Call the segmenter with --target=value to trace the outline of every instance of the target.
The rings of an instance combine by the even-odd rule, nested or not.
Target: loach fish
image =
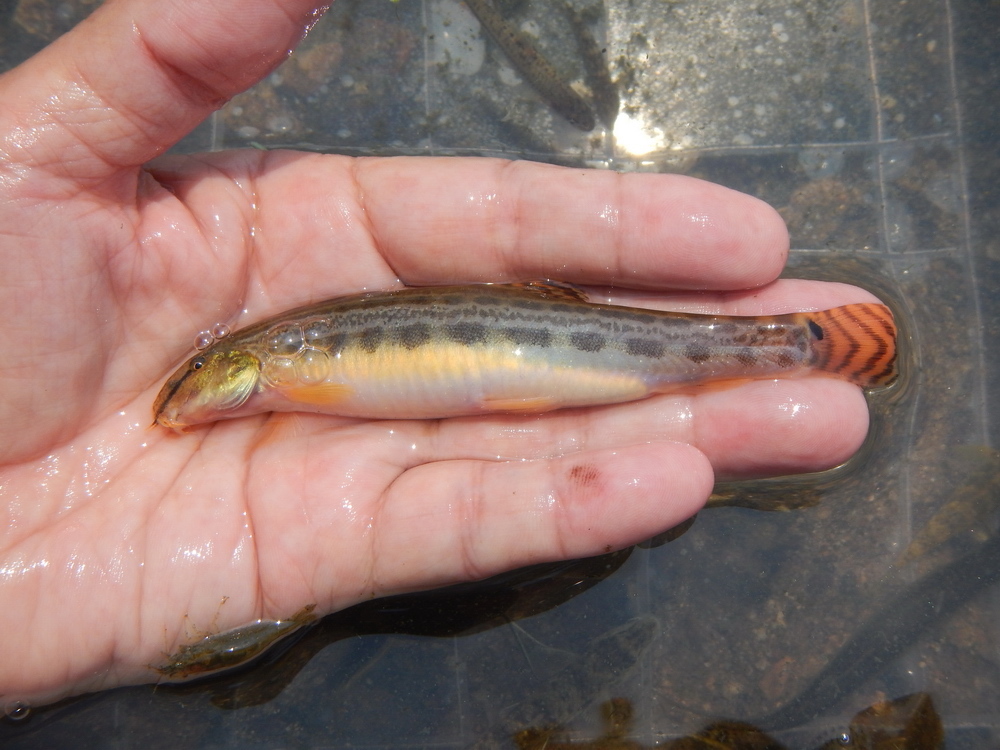
[[[316,605],[310,603],[290,618],[276,621],[260,620],[220,633],[205,636],[194,643],[181,646],[177,652],[168,656],[166,664],[151,667],[168,680],[180,680],[238,666],[255,658],[272,645],[317,619],[313,611]]]
[[[570,3],[563,1],[562,5],[576,37],[579,51],[586,71],[587,82],[591,89],[594,109],[602,122],[609,130],[613,130],[620,108],[620,99],[617,87],[612,78],[608,67],[607,50],[599,45],[582,14]]]
[[[517,69],[554,110],[577,128],[587,132],[593,130],[596,124],[593,113],[585,101],[559,74],[548,60],[540,54],[526,35],[506,20],[492,4],[491,0],[465,0],[466,4],[489,34],[501,48]]]
[[[855,304],[820,312],[754,317],[696,315],[591,303],[580,289],[548,282],[415,288],[346,296],[291,310],[223,337],[186,362],[166,381],[153,405],[155,423],[178,430],[191,425],[271,411],[314,412],[360,418],[437,418],[488,413],[538,413],[561,408],[621,403],[709,382],[796,376],[818,370],[867,388],[888,385],[896,376],[895,327],[890,309],[878,304]]]

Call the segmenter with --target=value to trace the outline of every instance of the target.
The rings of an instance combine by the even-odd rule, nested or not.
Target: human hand
[[[827,378],[761,382],[695,396],[671,395],[620,406],[533,416],[370,422],[309,415],[265,415],[220,423],[180,436],[149,426],[151,404],[163,380],[189,352],[195,332],[218,321],[241,325],[298,304],[360,290],[412,285],[547,278],[610,287],[609,301],[695,311],[755,314],[817,309],[873,298],[855,287],[774,280],[786,259],[788,237],[778,215],[755,199],[693,179],[663,175],[623,175],[478,159],[355,159],[288,152],[240,152],[162,159],[144,167],[223,102],[267,73],[296,42],[314,13],[309,0],[116,0],[24,65],[0,79],[1,346],[0,389],[0,700],[37,704],[68,694],[157,679],[153,665],[197,634],[263,618],[285,618],[313,601],[325,613],[368,598],[477,578],[543,560],[593,555],[638,542],[686,519],[702,505],[716,477],[817,470],[838,464],[857,449],[867,430],[867,411],[859,389]]]

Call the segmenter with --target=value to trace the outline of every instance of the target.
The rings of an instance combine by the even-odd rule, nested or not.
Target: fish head
[[[244,404],[256,388],[260,375],[260,360],[244,350],[220,347],[207,350],[191,358],[170,377],[161,389],[153,405],[154,423],[179,431],[188,426],[235,416],[232,412]]]

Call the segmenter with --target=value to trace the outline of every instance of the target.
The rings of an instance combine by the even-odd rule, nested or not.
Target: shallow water
[[[215,706],[212,690],[122,689],[79,699],[0,727],[0,745],[14,747],[464,747],[486,738],[518,702],[554,705],[543,693],[561,671],[591,662],[603,635],[633,618],[656,617],[660,630],[634,665],[617,674],[593,670],[577,699],[548,718],[579,739],[601,734],[596,705],[616,694],[632,700],[636,739],[650,743],[696,730],[710,717],[760,717],[796,696],[887,598],[976,540],[960,534],[898,571],[892,566],[937,512],[963,491],[977,503],[996,499],[995,475],[981,474],[961,446],[997,446],[1000,319],[1000,138],[996,126],[1000,60],[993,37],[1000,24],[1000,6],[980,0],[812,0],[797,2],[611,0],[600,28],[623,101],[615,132],[580,133],[545,106],[454,0],[339,0],[299,51],[269,79],[231,103],[181,144],[181,150],[287,145],[348,153],[485,154],[629,170],[684,172],[752,193],[780,208],[791,230],[793,253],[788,274],[867,285],[892,302],[910,332],[907,387],[876,398],[874,436],[863,461],[834,481],[770,491],[819,493],[819,504],[786,514],[729,507],[705,512],[680,540],[636,552],[605,581],[530,618],[455,637],[379,634],[294,644],[285,657],[300,667],[273,699],[234,710]],[[934,628],[808,726],[778,734],[788,747],[812,748],[841,731],[851,716],[879,698],[926,690],[943,717],[950,748],[992,748],[1000,744],[1000,598],[991,589]],[[93,3],[23,0],[0,3],[0,63],[10,66],[77,21]],[[563,16],[532,0],[514,12],[520,27],[541,35],[541,47],[557,67],[580,79],[584,71]]]

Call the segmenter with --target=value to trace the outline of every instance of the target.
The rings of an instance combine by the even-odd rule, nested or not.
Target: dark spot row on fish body
[[[605,336],[595,332],[582,332],[574,331],[569,334],[569,340],[571,345],[578,350],[586,352],[597,352],[602,350],[607,344],[607,340]]]
[[[630,338],[625,340],[624,345],[625,352],[630,355],[636,357],[655,359],[659,359],[664,356],[666,349],[662,342],[653,339],[639,338]]]
[[[406,349],[415,349],[428,343],[431,339],[432,333],[430,325],[424,322],[419,322],[402,326],[397,330],[398,340]]]
[[[651,324],[656,322],[656,315],[620,308],[608,309],[604,311],[609,318],[620,320],[627,320],[642,324]]]
[[[477,318],[494,325],[511,323],[520,328],[538,328],[547,327],[558,330],[571,330],[596,325],[605,327],[608,334],[618,336],[631,334],[656,335],[647,328],[657,322],[656,316],[649,313],[609,308],[594,310],[572,303],[498,295],[497,297],[454,298],[432,309],[422,310],[414,309],[399,317],[404,320],[419,316],[435,324],[466,325],[470,318]],[[368,320],[385,319],[382,314],[366,314],[362,317],[353,314],[342,317],[342,328],[358,327]]]
[[[789,336],[790,332],[788,326],[776,325],[760,325],[753,328],[747,328],[732,334],[732,338],[734,342],[750,346],[766,344],[770,342],[785,339]]]
[[[361,349],[369,353],[375,352],[382,343],[385,337],[386,329],[380,326],[373,327],[364,329],[356,335],[356,340]]]
[[[547,329],[535,327],[510,327],[501,329],[501,333],[514,344],[521,345],[543,347],[549,347],[552,343],[552,333]]]
[[[755,364],[757,360],[757,356],[753,349],[746,348],[742,348],[735,353],[735,359],[742,365],[749,368]]]
[[[702,364],[712,357],[710,350],[704,344],[691,344],[685,347],[684,355],[693,362],[697,364]]]
[[[449,324],[444,326],[444,332],[447,337],[454,342],[467,346],[487,343],[489,331],[485,324],[472,322],[458,322],[460,323]]]
[[[675,322],[666,330],[655,313],[639,310],[586,306],[559,298],[547,300],[545,293],[528,285],[526,289],[493,286],[474,296],[450,291],[436,298],[424,293],[390,293],[391,308],[381,298],[372,308],[358,308],[353,305],[340,306],[334,317],[315,320],[301,326],[278,326],[269,337],[268,353],[296,357],[306,344],[334,354],[351,342],[367,353],[374,353],[382,345],[398,345],[410,350],[442,340],[469,347],[509,342],[519,346],[549,347],[560,346],[591,354],[612,347],[637,359],[658,360],[666,356],[671,341],[687,340],[689,333],[707,325],[703,319]],[[749,366],[759,361],[761,345],[786,343],[805,353],[808,348],[808,336],[804,330],[780,324],[761,324],[748,329],[723,320],[709,325],[714,334],[739,346],[732,355],[736,361]],[[701,344],[687,344],[680,354],[698,365],[710,360],[714,351]],[[787,355],[775,359],[785,365],[793,363]]]
[[[345,332],[336,332],[331,334],[330,334],[324,342],[324,346],[322,348],[332,354],[335,354],[343,349],[346,345],[348,337]]]
[[[775,360],[780,367],[792,367],[795,363],[795,359],[788,354],[784,352],[780,352],[775,355]]]

